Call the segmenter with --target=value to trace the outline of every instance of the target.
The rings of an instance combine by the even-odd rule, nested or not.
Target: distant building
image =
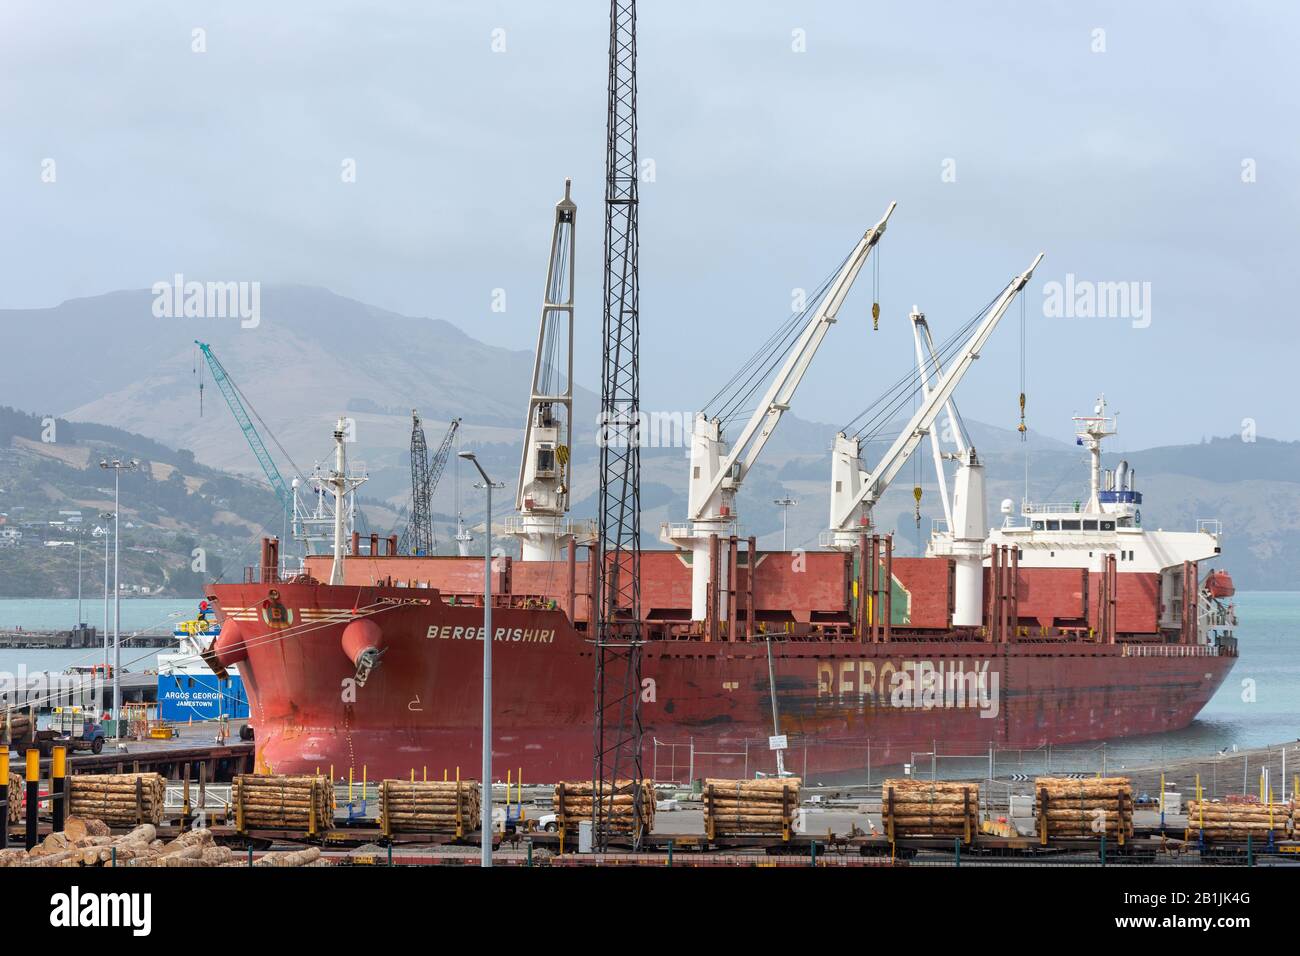
[[[15,548],[20,545],[23,534],[19,529],[0,527],[0,548]]]

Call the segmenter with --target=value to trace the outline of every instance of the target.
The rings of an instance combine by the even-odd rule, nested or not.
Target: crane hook
[[[872,309],[873,331],[878,331],[879,326],[880,306],[878,302],[873,302]]]

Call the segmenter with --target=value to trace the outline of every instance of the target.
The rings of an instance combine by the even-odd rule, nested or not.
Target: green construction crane
[[[238,389],[222,364],[213,353],[209,344],[194,340],[207,362],[214,380],[222,392],[245,437],[288,515],[292,520],[293,510],[293,500],[291,491],[271,457],[246,408]]]

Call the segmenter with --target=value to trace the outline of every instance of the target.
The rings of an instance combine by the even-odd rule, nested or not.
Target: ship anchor
[[[355,682],[358,687],[364,687],[372,671],[379,666],[382,657],[386,650],[370,647],[363,650],[358,656],[356,665]]]

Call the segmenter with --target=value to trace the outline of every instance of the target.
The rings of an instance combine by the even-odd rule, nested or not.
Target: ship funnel
[[[1114,479],[1114,489],[1118,491],[1126,490],[1129,470],[1129,466],[1127,461],[1121,460],[1115,470]]]

